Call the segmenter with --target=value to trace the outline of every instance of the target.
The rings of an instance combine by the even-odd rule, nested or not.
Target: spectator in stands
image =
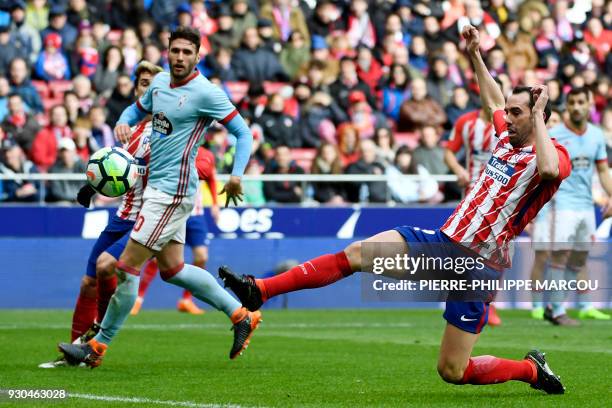
[[[234,31],[237,38],[239,39],[243,38],[244,31],[248,28],[257,28],[257,18],[253,12],[250,9],[249,0],[231,0],[231,8],[233,20]]]
[[[80,26],[79,36],[78,36],[75,50],[72,54],[71,69],[74,75],[79,74],[83,75],[90,79],[93,79],[99,64],[100,54],[97,49],[94,38],[91,32],[91,26],[88,21],[83,21]]]
[[[521,75],[525,70],[535,68],[537,64],[537,54],[533,45],[533,40],[530,34],[525,32],[521,32],[518,21],[514,20],[509,20],[504,27],[503,34],[497,39],[497,43],[503,51],[507,61],[508,72]]]
[[[391,36],[393,39],[396,46],[408,46],[411,42],[411,37],[409,33],[403,31],[402,23],[401,19],[398,15],[394,13],[390,13],[386,18],[384,26],[384,31],[386,36]]]
[[[5,133],[11,136],[20,147],[26,152],[30,151],[35,136],[39,129],[38,123],[32,114],[26,112],[21,96],[17,93],[13,93],[8,96],[8,114],[3,121],[1,126]]]
[[[376,107],[376,101],[370,90],[369,86],[358,78],[355,62],[351,57],[345,57],[340,60],[340,74],[338,78],[330,87],[330,93],[334,98],[337,104],[344,109],[348,110],[350,106],[349,95],[352,91],[361,91],[364,95],[368,104],[372,107]]]
[[[273,95],[269,98],[265,112],[257,119],[257,123],[262,127],[267,142],[274,148],[280,145],[284,145],[290,147],[301,147],[302,143],[299,134],[292,118],[284,113],[284,106],[285,102],[283,97],[278,93]]]
[[[93,105],[89,112],[89,119],[91,123],[91,129],[92,137],[96,144],[99,148],[106,147],[111,147],[117,144],[111,127],[106,122],[107,115],[104,107],[97,105]]]
[[[350,6],[350,11],[347,20],[347,31],[349,43],[353,48],[357,48],[358,45],[362,45],[371,49],[376,45],[376,33],[368,11],[368,2],[365,0],[352,0]]]
[[[20,38],[20,41],[28,55],[26,56],[29,63],[33,65],[36,61],[41,50],[42,44],[39,31],[30,25],[26,23],[26,4],[24,0],[14,0],[10,9],[12,23],[11,26],[11,31],[14,36]]]
[[[366,139],[361,141],[360,148],[360,156],[359,160],[348,166],[345,171],[346,174],[353,174],[362,175],[366,174],[373,175],[382,175],[386,172],[384,165],[377,161],[376,152],[376,146],[372,140]],[[381,203],[387,201],[387,188],[385,182],[365,182],[363,183],[355,182],[346,184],[346,194],[348,202],[362,202]]]
[[[385,167],[393,163],[395,156],[395,142],[392,131],[387,127],[378,127],[375,132],[373,140],[375,142],[376,146],[377,161],[383,164]]]
[[[89,78],[82,75],[77,75],[73,80],[73,89],[79,101],[79,106],[80,110],[83,114],[87,114],[94,103],[95,95],[92,89],[92,84]]]
[[[208,64],[212,70],[212,75],[217,76],[222,82],[231,81],[237,81],[238,78],[231,63],[232,57],[232,51],[227,48],[218,48],[212,55],[210,54],[206,57]]]
[[[64,92],[63,101],[63,105],[66,109],[68,113],[68,123],[71,125],[75,123],[78,118],[82,113],[80,110],[80,105],[79,100],[75,92],[71,90]]]
[[[383,74],[383,70],[381,65],[373,56],[372,50],[364,45],[357,48],[356,66],[357,74],[360,80],[368,85],[372,94],[375,94]]]
[[[77,155],[75,142],[70,138],[61,138],[58,143],[58,159],[49,171],[49,173],[58,174],[81,174],[85,172],[87,166]],[[75,203],[78,191],[82,186],[82,181],[57,180],[49,181],[49,186],[47,200],[54,202],[62,202]]]
[[[243,198],[243,202],[245,205],[258,206],[262,206],[266,204],[266,200],[263,188],[263,182],[259,180],[245,180],[242,182],[244,195]],[[245,171],[245,174],[251,176],[251,175],[256,176],[262,173],[260,164],[257,160],[251,159]]]
[[[77,0],[70,0],[67,12],[67,19],[68,23],[74,27],[78,27],[83,21],[91,21],[97,12],[101,11],[96,6],[95,1]]]
[[[273,53],[278,57],[283,48],[283,44],[281,43],[279,39],[274,36],[273,22],[266,18],[259,18],[257,25],[257,30],[260,38],[261,46],[260,47]]]
[[[345,29],[345,25],[341,13],[341,11],[333,1],[329,0],[316,1],[316,7],[312,16],[307,21],[310,35],[316,35],[325,38],[333,32],[336,31],[341,31]]]
[[[241,37],[237,35],[234,26],[234,20],[231,12],[228,6],[221,4],[219,7],[217,15],[218,30],[208,38],[214,51],[216,51],[221,48],[225,48],[230,49],[235,48],[239,45]]]
[[[101,95],[108,98],[116,84],[119,76],[124,70],[123,56],[119,47],[115,46],[110,46],[104,53],[102,61],[103,66],[97,69],[93,79],[93,83],[97,92]]]
[[[129,75],[121,73],[118,77],[116,86],[110,98],[107,102],[106,107],[108,112],[107,123],[109,126],[113,127],[123,111],[128,106],[132,103],[134,99],[132,89],[133,91],[133,84]]]
[[[288,42],[280,53],[280,62],[286,72],[291,80],[295,79],[303,67],[307,65],[311,58],[310,50],[305,42],[301,32],[295,30],[290,36]]]
[[[339,72],[339,61],[331,57],[328,44],[324,37],[316,36],[312,36],[312,56],[310,64],[303,70],[302,75],[309,76],[310,78],[310,70],[316,68],[320,70],[322,75],[320,84],[329,85],[336,80]],[[315,84],[311,82],[311,86],[315,87]]]
[[[310,46],[310,36],[304,15],[300,7],[294,7],[291,0],[272,0],[262,5],[260,12],[260,17],[272,21],[273,37],[283,43],[287,42],[291,33],[296,31],[301,33],[307,46]]]
[[[45,39],[51,33],[55,33],[60,35],[62,41],[63,51],[70,52],[72,51],[78,35],[78,32],[76,28],[67,22],[66,9],[61,5],[53,5],[49,11],[49,24],[41,33],[41,38]]]
[[[274,53],[262,48],[260,38],[256,28],[250,28],[245,31],[242,46],[234,54],[232,58],[232,65],[239,79],[251,82],[260,83],[267,80],[287,80],[288,78]]]
[[[451,102],[445,107],[445,112],[448,119],[447,125],[449,125],[452,127],[459,117],[468,112],[476,109],[475,105],[471,103],[467,90],[463,87],[455,87],[453,90]]]
[[[449,170],[444,160],[444,149],[439,144],[440,138],[440,134],[435,126],[428,125],[420,129],[420,146],[415,149],[414,154],[415,165],[421,165],[431,174],[440,175],[447,174]]]
[[[146,43],[144,47],[143,55],[143,59],[147,61],[152,63],[152,64],[160,66],[169,71],[168,59],[163,56],[162,51],[157,43],[152,42],[150,43]]]
[[[98,48],[98,52],[101,54],[104,54],[105,50],[112,45],[108,39],[108,34],[111,28],[103,21],[95,20],[92,25],[92,34],[95,42]]]
[[[447,61],[443,56],[439,55],[432,59],[431,68],[427,80],[427,93],[441,106],[446,106],[450,103],[455,86],[449,77],[449,69]]]
[[[393,199],[400,203],[406,204],[419,202],[438,203],[442,201],[443,196],[438,187],[438,183],[431,178],[420,181],[400,177],[406,175],[418,175],[425,177],[430,175],[424,166],[416,164],[411,151],[407,146],[402,146],[398,150],[394,160],[393,165],[388,166],[385,173],[389,178],[387,184]]]
[[[374,135],[375,129],[386,125],[386,118],[379,112],[374,110],[367,102],[365,94],[362,91],[356,90],[349,94],[348,98],[350,106],[348,111],[350,122],[357,128],[361,138],[372,138]]]
[[[612,106],[608,105],[604,110],[602,116],[601,126],[603,131],[606,143],[606,148],[608,160],[609,163],[612,163]]]
[[[409,56],[409,61],[410,65],[420,72],[422,77],[428,70],[429,65],[428,62],[428,53],[427,46],[425,40],[422,36],[415,36],[412,40],[410,45]],[[396,60],[395,63],[402,63]]]
[[[399,119],[400,108],[403,102],[410,97],[410,83],[411,77],[408,69],[406,66],[398,64],[392,64],[390,68],[390,72],[382,87],[382,112],[388,117],[396,121]]]
[[[9,139],[4,139],[0,159],[0,174],[9,175],[16,173],[37,174],[38,170],[34,164],[27,159],[22,149],[13,141]],[[0,194],[0,201],[5,202],[36,202],[40,201],[40,183],[36,181],[20,180],[4,180],[2,184],[2,191]]]
[[[428,95],[425,81],[419,78],[414,78],[411,83],[411,91],[412,95],[411,99],[405,101],[400,108],[400,117],[397,130],[407,132],[413,132],[426,125],[442,126],[447,120],[445,112],[439,104],[432,98]]]
[[[143,7],[143,2],[139,1],[125,0],[112,0],[109,9],[110,9],[109,22],[112,28],[115,29],[125,30],[135,26],[145,13]],[[171,7],[165,11],[170,13],[164,16],[170,20],[159,21],[155,20],[161,25],[168,26],[172,23],[175,16],[177,1],[175,0],[157,0],[152,3],[152,12],[158,4],[162,8]],[[153,16],[155,19],[155,14]]]
[[[47,81],[64,79],[68,81],[71,77],[70,65],[68,59],[62,51],[62,40],[60,35],[54,32],[50,32],[44,39],[44,49],[40,54],[35,67],[35,73],[37,78]]]
[[[328,143],[324,143],[317,149],[317,153],[313,160],[310,173],[320,175],[334,175],[343,174],[343,168],[338,148],[334,144]],[[314,194],[313,198],[318,202],[330,204],[341,204],[345,202],[344,191],[344,187],[343,183],[333,182],[317,182],[313,184]]]
[[[30,26],[39,32],[47,27],[49,19],[49,9],[46,0],[31,0],[26,6],[26,24]]]
[[[25,104],[31,108],[34,113],[39,113],[43,112],[43,106],[42,101],[38,92],[31,82],[28,76],[28,68],[26,62],[23,58],[16,58],[11,62],[9,70],[10,72],[10,82],[12,91],[19,94]]]
[[[17,38],[12,34],[8,25],[2,25],[0,28],[0,75],[4,76],[8,73],[10,62],[16,58],[29,58],[27,51],[22,45],[21,43],[17,43]]]
[[[327,92],[321,90],[314,93],[302,109],[299,121],[299,130],[302,143],[302,147],[318,147],[323,140],[332,141],[337,126],[349,119],[346,113]],[[331,130],[331,134],[326,134],[325,130]]]
[[[142,58],[142,47],[139,40],[135,30],[130,28],[128,28],[123,31],[121,38],[121,49],[123,57],[124,67],[126,72],[132,73],[135,67]]]
[[[144,17],[139,23],[137,28],[139,38],[142,44],[147,44],[156,43],[157,39],[156,38],[156,26],[154,20],[148,17]]]
[[[73,133],[68,123],[68,110],[62,105],[55,105],[50,112],[50,123],[36,134],[32,146],[30,156],[33,161],[41,172],[45,172],[57,161],[58,143],[60,139],[73,137]]]
[[[99,146],[92,136],[91,121],[85,117],[80,117],[75,123],[73,127],[73,138],[75,143],[77,156],[85,163],[87,163],[90,156],[102,146]]]
[[[303,191],[298,182],[281,181],[277,182],[264,182],[264,193],[267,201],[279,203],[297,203],[301,202],[303,195]],[[273,160],[265,167],[264,174],[304,174],[304,170],[292,161],[290,148],[286,146],[281,145],[276,147],[276,152]]]
[[[358,131],[351,123],[342,123],[337,130],[337,143],[339,148],[340,158],[341,159],[343,168],[345,168],[357,161],[360,156],[360,140]]]
[[[8,107],[8,97],[10,94],[10,86],[8,80],[4,77],[0,77],[0,123],[4,121],[9,112]],[[30,109],[24,103],[24,109],[27,113]]]

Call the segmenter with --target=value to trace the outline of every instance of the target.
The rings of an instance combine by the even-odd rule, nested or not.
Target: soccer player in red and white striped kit
[[[506,101],[501,91],[488,71],[480,53],[480,40],[478,30],[468,24],[461,33],[467,43],[467,50],[479,82],[483,106],[492,115],[497,141],[492,156],[473,187],[444,225],[439,230],[423,230],[417,227],[401,226],[378,234],[363,241],[354,242],[339,253],[324,255],[301,264],[279,275],[264,279],[257,279],[249,275],[238,276],[225,267],[219,269],[220,276],[249,310],[256,310],[268,299],[277,295],[302,289],[326,286],[362,270],[362,245],[381,243],[403,245],[403,253],[438,257],[442,256],[465,257],[467,253],[473,254],[472,259],[484,260],[486,272],[497,272],[497,276],[510,265],[509,245],[558,189],[561,183],[572,171],[567,150],[548,136],[545,122],[550,114],[547,86],[516,87]],[[553,373],[540,350],[531,350],[522,360],[511,360],[489,355],[472,356],[472,351],[487,320],[489,304],[485,301],[447,301],[444,317],[447,322],[441,345],[437,367],[439,375],[448,383],[481,385],[502,383],[510,380],[521,381],[550,394],[562,394],[565,390],[558,376]]]

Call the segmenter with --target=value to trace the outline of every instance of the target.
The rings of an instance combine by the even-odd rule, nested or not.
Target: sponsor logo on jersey
[[[506,161],[500,159],[492,156],[488,162],[485,170],[485,174],[489,177],[499,182],[503,185],[506,186],[509,182],[511,178],[515,171],[515,168]]]
[[[170,121],[166,116],[164,112],[158,112],[153,115],[152,122],[152,127],[153,131],[160,135],[160,137],[168,136],[172,133],[173,129],[172,123]]]
[[[572,167],[573,170],[584,170],[589,169],[591,164],[591,160],[588,157],[584,156],[580,156],[571,159]]]

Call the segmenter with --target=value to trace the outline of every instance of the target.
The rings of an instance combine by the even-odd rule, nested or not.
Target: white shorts
[[[588,251],[595,240],[596,225],[594,210],[555,210],[549,207],[548,211],[538,215],[536,219],[532,239],[534,250],[567,250]]]
[[[170,240],[185,244],[185,240],[186,222],[190,215],[194,205],[194,197],[182,196],[175,196],[168,194],[147,185],[144,192],[143,197],[144,202],[136,221],[130,237],[141,244],[154,251],[160,251]]]

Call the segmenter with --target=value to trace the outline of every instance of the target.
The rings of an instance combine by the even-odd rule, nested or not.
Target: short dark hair
[[[21,98],[23,101],[22,95],[18,93],[13,91],[11,92],[7,95],[7,100],[12,98],[17,97]]]
[[[529,108],[533,108],[535,104],[535,101],[533,97],[533,88],[529,86],[518,86],[513,89],[512,94],[515,95],[526,92],[529,94]],[[549,99],[545,107],[544,112],[544,120],[546,124],[551,115],[552,107],[550,99]]]
[[[173,41],[177,39],[184,39],[194,44],[197,52],[199,52],[200,45],[201,39],[199,31],[191,27],[179,26],[173,31],[171,33],[169,40],[169,45]]]
[[[570,98],[568,97],[575,95],[584,94],[588,102],[589,99],[590,91],[588,87],[584,86],[580,87],[572,87],[567,96],[568,100]]]

